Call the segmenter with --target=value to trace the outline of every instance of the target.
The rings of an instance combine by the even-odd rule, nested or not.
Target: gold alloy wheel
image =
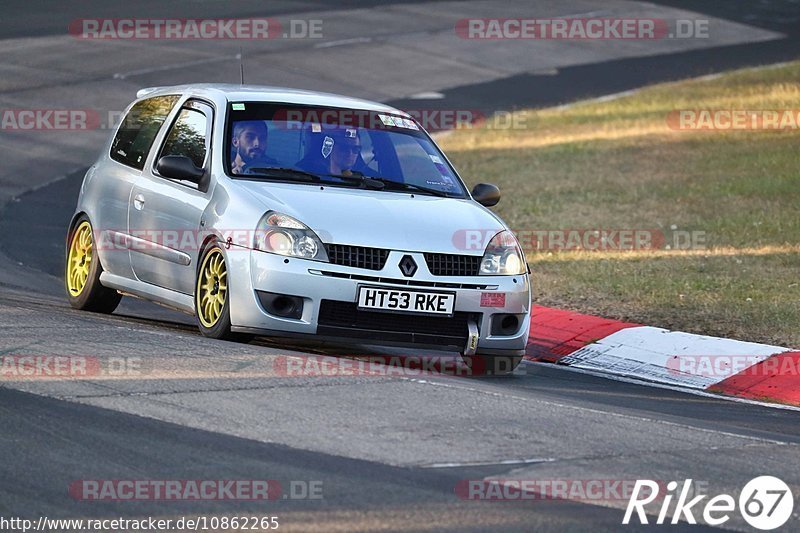
[[[227,296],[227,273],[224,256],[218,248],[213,248],[206,256],[201,267],[196,288],[196,308],[198,317],[202,325],[207,328],[211,328],[215,326],[221,317]]]
[[[66,280],[68,290],[71,296],[76,297],[80,295],[84,289],[88,278],[93,257],[93,248],[92,229],[89,221],[84,221],[78,227],[73,234],[68,254]]]

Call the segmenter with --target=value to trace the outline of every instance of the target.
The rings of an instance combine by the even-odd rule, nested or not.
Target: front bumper
[[[288,257],[257,251],[234,248],[227,253],[230,267],[231,321],[233,330],[280,337],[300,337],[311,336],[361,343],[409,346],[468,351],[469,323],[477,335],[477,347],[472,346],[479,354],[523,355],[528,338],[531,305],[528,274],[516,276],[480,276],[458,277],[433,276],[429,271],[422,253],[391,251],[383,270],[374,271]],[[359,284],[389,288],[450,292],[455,293],[454,317],[449,318],[407,314],[357,311],[356,303]],[[266,313],[255,291],[262,291],[300,297],[304,300],[302,313],[298,319],[283,318]],[[493,315],[517,315],[520,327],[511,334],[492,334]],[[403,255],[412,255],[418,266],[418,271],[411,278],[403,276],[398,265]],[[502,307],[489,307],[498,304],[497,295],[504,294]]]

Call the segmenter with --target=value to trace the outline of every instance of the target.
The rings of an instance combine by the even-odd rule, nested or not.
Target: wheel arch
[[[218,234],[213,233],[206,236],[203,241],[199,248],[197,258],[195,272],[196,276],[199,275],[200,270],[202,262],[202,258],[208,249],[215,244],[221,243]]]
[[[74,231],[76,225],[81,216],[85,216],[89,219],[89,216],[84,210],[80,210],[73,214],[68,227],[68,233]],[[91,224],[91,220],[90,221]]]

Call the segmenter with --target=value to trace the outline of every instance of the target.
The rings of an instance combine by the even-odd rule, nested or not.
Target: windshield
[[[225,166],[232,177],[307,182],[311,176],[318,182],[354,187],[363,186],[365,177],[387,182],[386,191],[426,192],[459,198],[466,197],[463,184],[437,147],[413,120],[392,114],[334,108],[322,108],[287,104],[248,103],[231,103],[228,116],[227,135],[231,145]]]

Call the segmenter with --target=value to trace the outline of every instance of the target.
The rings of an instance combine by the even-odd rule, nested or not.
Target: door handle
[[[145,200],[143,196],[144,195],[138,194],[134,197],[134,207],[138,210],[142,210],[144,206]]]

